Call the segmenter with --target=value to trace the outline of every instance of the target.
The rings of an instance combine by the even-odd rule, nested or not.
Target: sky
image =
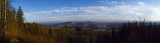
[[[19,6],[21,6],[23,10],[24,14],[24,15],[26,22],[58,22],[75,21],[88,21],[105,22],[113,22],[126,21],[141,20],[145,18],[146,20],[151,21],[160,21],[160,0],[14,0],[14,2],[12,2],[12,6],[18,9]]]

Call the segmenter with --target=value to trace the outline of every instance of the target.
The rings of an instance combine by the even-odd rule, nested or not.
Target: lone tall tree
[[[23,15],[24,15],[22,10],[20,5],[19,7],[16,15],[16,19],[18,24],[18,28],[23,30],[24,26],[24,22]]]

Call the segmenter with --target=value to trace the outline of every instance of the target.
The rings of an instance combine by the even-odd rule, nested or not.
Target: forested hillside
[[[59,28],[56,28],[40,24],[36,23],[24,23],[25,20],[23,16],[23,10],[22,10],[20,5],[18,9],[12,7],[10,3],[13,2],[10,0],[0,0],[0,43],[160,43],[160,25],[155,24],[157,23],[148,22],[142,21],[144,22],[136,22],[138,21],[132,22],[128,22],[124,23],[122,27],[119,27],[117,30],[113,25],[112,30],[104,29],[86,29],[82,27],[78,27],[74,29],[69,29],[68,26],[64,26]]]

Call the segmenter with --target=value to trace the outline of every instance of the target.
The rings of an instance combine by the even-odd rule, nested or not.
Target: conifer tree
[[[116,33],[115,28],[113,25],[112,30],[112,43],[116,43],[117,41]]]
[[[24,20],[23,15],[24,15],[22,10],[21,7],[20,5],[17,11],[16,18],[16,20],[18,24],[18,28],[22,30],[24,29]]]

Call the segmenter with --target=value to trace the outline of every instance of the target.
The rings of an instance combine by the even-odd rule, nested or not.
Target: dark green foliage
[[[158,26],[157,28],[158,24],[157,26],[155,22],[154,24],[151,22],[127,22],[129,23],[124,23],[121,29],[120,30],[119,29],[117,33],[119,33],[116,35],[120,38],[117,38],[120,40],[116,40],[116,42],[119,43],[159,43],[160,41],[159,42],[160,36],[158,33],[160,32],[160,30]],[[113,40],[111,41],[115,41],[115,40]],[[112,33],[113,35],[113,32]]]
[[[16,16],[16,20],[18,24],[18,28],[20,29],[24,29],[24,21],[23,14],[24,16],[23,12],[21,8],[21,6],[18,7],[20,8],[18,8]]]
[[[157,23],[147,22],[136,22],[138,21],[133,22],[129,22],[125,23],[120,27],[117,29],[113,26],[110,32],[109,29],[105,29],[105,31],[101,29],[94,29],[98,27],[90,25],[93,29],[86,29],[82,27],[77,27],[74,29],[69,29],[68,26],[67,26],[56,28],[44,25],[36,23],[24,23],[23,12],[20,6],[17,12],[16,9],[12,8],[10,4],[8,2],[7,13],[7,21],[6,19],[7,27],[5,41],[4,39],[0,39],[0,42],[3,43],[160,43],[160,25],[155,24]],[[4,10],[4,2],[2,2],[6,0],[0,0],[1,4],[0,2],[0,38],[2,38],[3,32],[2,34],[4,27],[4,23],[3,25],[5,11]],[[10,0],[9,1],[10,3]]]

